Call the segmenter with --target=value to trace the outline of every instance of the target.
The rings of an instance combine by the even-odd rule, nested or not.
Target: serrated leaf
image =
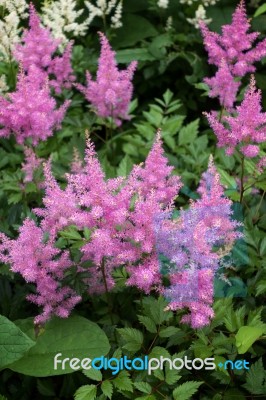
[[[179,145],[183,145],[192,143],[196,138],[198,134],[199,128],[199,119],[196,119],[196,120],[183,127],[182,128],[179,133],[179,135],[178,139]]]
[[[101,371],[93,368],[90,369],[86,370],[84,370],[82,371],[84,375],[90,379],[98,381],[101,381],[102,379],[102,375]]]
[[[101,384],[101,389],[104,395],[106,396],[110,399],[112,398],[113,390],[113,386],[111,382],[107,380],[105,381]]]
[[[0,368],[3,368],[12,363],[22,358],[25,353],[31,348],[35,345],[35,342],[18,328],[16,325],[7,318],[1,315],[0,318]]]
[[[264,330],[261,328],[250,326],[242,326],[238,331],[235,337],[236,341],[236,344],[238,351],[239,354],[244,354],[261,335],[263,334]]]
[[[191,382],[186,382],[183,384],[177,387],[173,392],[173,396],[175,400],[188,400],[190,399],[192,395],[196,393],[199,387],[203,382],[189,381]]]
[[[246,383],[242,386],[246,389],[252,394],[266,394],[266,372],[263,367],[262,359],[260,359],[252,365],[246,375]]]
[[[171,385],[175,383],[180,379],[181,379],[181,376],[179,375],[179,371],[174,369],[166,368],[165,373],[165,380],[168,385]]]
[[[134,384],[135,388],[144,393],[149,394],[151,393],[152,389],[151,385],[149,383],[145,382],[134,382]]]
[[[172,326],[171,326],[164,328],[160,330],[159,335],[160,337],[165,338],[170,337],[174,335],[180,331],[180,329],[176,327]]]
[[[157,331],[156,325],[155,325],[154,321],[150,318],[146,316],[143,316],[139,315],[138,318],[141,324],[142,323],[148,331],[152,333],[156,333]]]
[[[133,166],[133,163],[130,157],[126,154],[124,158],[121,161],[118,167],[117,171],[117,175],[120,176],[127,177],[130,172]]]
[[[97,393],[97,389],[96,385],[86,385],[82,386],[75,392],[74,399],[77,400],[95,400],[96,398]]]
[[[130,376],[128,372],[126,371],[121,371],[117,377],[112,381],[113,384],[118,390],[127,391],[133,392],[133,385],[131,379],[128,377]]]
[[[143,341],[143,336],[142,332],[136,329],[132,328],[119,328],[121,329],[117,329],[119,333],[126,342],[126,344],[122,347],[125,349],[129,351],[135,352],[139,350],[141,348]]]

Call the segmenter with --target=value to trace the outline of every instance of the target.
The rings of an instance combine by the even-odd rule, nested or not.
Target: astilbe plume
[[[18,80],[17,87],[15,92],[9,93],[7,97],[0,97],[0,123],[3,127],[0,130],[0,136],[7,137],[12,133],[16,136],[16,141],[20,144],[24,143],[26,139],[30,138],[34,147],[41,140],[46,140],[48,137],[53,135],[53,130],[60,129],[60,125],[70,101],[65,101],[60,108],[56,109],[56,101],[51,97],[48,82],[39,77],[40,71],[37,67],[31,65],[26,76],[22,70],[18,76]]]
[[[211,32],[203,22],[199,23],[203,37],[204,44],[209,56],[209,63],[215,65],[224,72],[220,71],[211,81],[205,78],[205,82],[210,85],[212,92],[214,96],[214,88],[220,98],[224,100],[224,83],[226,74],[229,84],[233,89],[229,103],[229,108],[235,100],[236,88],[236,83],[233,78],[239,77],[243,77],[246,73],[255,71],[254,63],[262,59],[266,54],[266,38],[255,46],[254,43],[259,36],[258,32],[248,33],[250,27],[250,23],[246,16],[245,2],[241,1],[233,14],[232,23],[223,26],[221,35],[215,32]],[[228,107],[228,103],[224,101],[221,106]],[[225,70],[224,64],[227,64],[227,70]],[[222,92],[219,94],[219,87]]]
[[[79,84],[76,85],[79,90],[84,94],[86,98],[93,106],[98,116],[104,118],[111,117],[117,126],[121,125],[123,119],[129,119],[128,112],[129,103],[131,99],[133,90],[132,80],[134,72],[137,66],[137,62],[133,61],[126,70],[120,71],[119,72],[115,58],[115,53],[111,48],[109,43],[106,37],[103,33],[99,32],[101,47],[101,52],[98,64],[98,68],[96,81],[93,81],[89,72],[86,73],[87,81],[87,86],[85,87]]]
[[[69,88],[75,79],[70,61],[71,56],[72,42],[68,44],[63,54],[64,55],[56,56],[60,43],[60,39],[54,39],[47,28],[43,28],[41,25],[40,19],[32,3],[30,9],[29,29],[24,31],[22,38],[22,43],[17,45],[14,51],[14,57],[22,66],[27,73],[31,67],[34,66],[38,69],[38,79],[46,80],[48,74],[54,76],[49,83],[57,93],[61,92],[62,88]]]
[[[203,175],[198,190],[201,197],[190,204],[190,208],[186,210],[181,210],[179,217],[173,220],[169,220],[170,214],[160,215],[155,222],[155,228],[157,239],[157,250],[169,260],[167,267],[161,272],[169,274],[171,286],[163,292],[170,302],[168,309],[181,309],[188,306],[192,314],[184,317],[181,322],[190,322],[194,328],[203,326],[209,323],[209,319],[214,316],[211,307],[213,300],[212,296],[213,291],[208,289],[213,285],[214,272],[218,270],[223,255],[230,252],[235,241],[241,235],[237,230],[239,223],[232,219],[231,201],[225,197],[220,181],[219,176],[211,158],[210,159],[208,169]]]
[[[1,233],[2,244],[0,247],[0,260],[9,263],[13,272],[20,273],[26,281],[36,284],[36,294],[27,295],[28,299],[43,308],[43,312],[34,319],[36,324],[44,323],[54,315],[64,318],[68,317],[72,309],[81,299],[70,287],[62,285],[62,280],[64,275],[64,271],[73,265],[67,251],[62,251],[56,248],[53,241],[49,239],[45,242],[45,232],[40,228],[36,226],[34,220],[26,219],[19,231],[19,237],[15,240],[9,240]]]
[[[34,173],[40,166],[44,160],[44,159],[37,157],[37,156],[33,149],[29,147],[25,147],[24,150],[25,157],[25,161],[26,162],[22,163],[22,168],[21,168],[25,175],[24,179],[24,183],[31,182],[33,181]]]
[[[242,103],[236,107],[236,115],[223,116],[220,121],[216,112],[206,113],[205,114],[218,140],[218,147],[226,147],[226,152],[228,155],[232,155],[238,146],[242,154],[246,157],[251,158],[256,157],[259,153],[259,144],[266,141],[266,130],[265,126],[266,122],[266,113],[261,112],[261,91],[256,89],[256,83],[254,77],[251,77],[250,85],[244,96]]]

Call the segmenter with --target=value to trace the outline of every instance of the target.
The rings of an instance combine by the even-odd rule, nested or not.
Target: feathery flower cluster
[[[44,231],[35,225],[34,221],[26,219],[23,225],[19,230],[19,237],[15,240],[8,240],[2,233],[0,236],[1,243],[0,248],[0,253],[1,260],[11,264],[12,271],[20,273],[27,282],[35,283],[37,294],[31,294],[26,298],[43,308],[43,312],[34,319],[36,324],[44,323],[54,315],[64,318],[68,317],[72,309],[81,299],[69,286],[62,286],[62,280],[64,276],[64,271],[72,265],[69,255],[67,251],[62,252],[54,246],[54,242],[51,240],[44,241]],[[8,254],[1,254],[7,250]]]
[[[128,108],[132,95],[133,87],[132,82],[133,75],[137,65],[137,62],[132,62],[126,70],[120,71],[119,72],[115,58],[115,53],[111,48],[107,39],[103,33],[99,33],[101,44],[101,53],[100,55],[96,81],[93,81],[89,72],[86,73],[87,79],[87,86],[85,87],[79,84],[76,85],[79,90],[84,94],[86,98],[95,108],[97,115],[104,118],[111,117],[117,126],[121,125],[121,119],[128,119]]]
[[[130,274],[128,285],[134,285],[147,293],[161,284],[161,279],[155,243],[155,236],[152,223],[156,215],[171,203],[181,187],[180,179],[176,176],[170,176],[172,168],[168,166],[162,150],[162,144],[159,135],[145,164],[134,168],[128,179],[120,178],[106,180],[92,144],[88,142],[83,170],[67,175],[67,187],[63,191],[52,176],[50,162],[44,167],[46,192],[44,200],[45,208],[32,210],[41,220],[40,228],[36,226],[35,222],[26,220],[20,232],[19,239],[10,242],[2,235],[2,243],[0,247],[0,260],[11,263],[11,269],[22,274],[27,281],[36,282],[38,297],[30,296],[31,300],[44,307],[44,312],[35,320],[39,322],[50,318],[51,312],[64,317],[64,308],[66,303],[66,317],[73,304],[79,297],[68,288],[58,290],[57,280],[63,280],[64,271],[71,266],[68,253],[55,248],[55,243],[61,231],[71,225],[76,225],[79,230],[86,228],[91,232],[90,239],[85,241],[81,248],[82,256],[78,271],[88,273],[84,281],[90,294],[101,293],[114,286],[112,271],[119,266],[125,266]],[[26,252],[26,246],[30,246],[29,264],[23,261],[19,263],[19,258]],[[9,249],[9,255],[5,254],[5,248]],[[47,273],[51,277],[51,281],[47,281]],[[83,266],[89,261],[90,267]],[[159,177],[155,172],[160,171]],[[50,294],[54,290],[54,297]]]
[[[158,4],[157,2],[158,7],[166,9],[167,7],[168,9],[169,1],[170,0],[158,0]]]
[[[39,69],[38,75],[38,79],[46,80],[48,75],[52,75],[56,78],[49,83],[54,87],[57,93],[60,93],[63,87],[69,88],[75,79],[70,62],[72,42],[67,46],[62,56],[54,56],[59,47],[60,41],[61,40],[52,38],[49,30],[45,28],[41,27],[40,19],[33,5],[31,3],[30,8],[29,30],[25,30],[22,37],[22,43],[17,45],[14,51],[14,56],[18,62],[22,65],[23,69],[27,72],[29,71],[30,67],[34,66]]]
[[[112,22],[111,26],[114,28],[118,28],[122,26],[121,18],[122,16],[122,0],[96,0],[96,5],[92,4],[91,1],[86,1],[84,2],[87,7],[89,11],[89,16],[87,22],[88,25],[90,25],[94,18],[97,17],[106,18],[106,16],[113,14],[111,18],[111,22]]]
[[[5,59],[3,60],[10,61],[12,58],[12,54],[15,46],[20,40],[19,36],[22,29],[19,27],[20,19],[25,19],[28,15],[27,8],[28,10],[28,5],[25,0],[0,0],[0,5],[3,9],[3,20],[0,20],[0,60]]]
[[[39,78],[40,70],[33,65],[28,71],[28,76],[21,71],[18,76],[17,91],[8,94],[7,98],[0,97],[0,125],[4,126],[0,130],[0,136],[7,137],[13,133],[18,143],[23,144],[27,138],[31,138],[33,146],[37,145],[40,140],[45,140],[52,135],[54,129],[59,129],[66,110],[70,102],[66,100],[60,108],[56,109],[56,102],[50,95],[48,83]]]
[[[115,268],[125,266],[130,276],[126,285],[136,286],[147,294],[154,289],[164,293],[170,303],[167,309],[182,309],[187,306],[191,313],[182,317],[182,322],[190,323],[194,328],[205,326],[213,316],[212,306],[213,296],[213,278],[226,247],[228,253],[238,235],[236,231],[237,223],[231,220],[230,201],[223,197],[223,192],[216,169],[210,159],[208,171],[204,173],[198,191],[202,197],[193,203],[188,210],[182,210],[179,219],[172,221],[168,218],[174,199],[181,187],[180,177],[170,175],[172,170],[163,154],[162,143],[159,134],[144,164],[135,166],[128,178],[119,178],[106,180],[92,144],[88,139],[84,168],[80,164],[76,172],[67,175],[67,185],[65,189],[61,189],[51,173],[51,166],[48,162],[44,168],[46,192],[44,200],[45,208],[32,210],[41,220],[40,228],[28,218],[24,223],[17,240],[9,240],[1,233],[0,259],[11,264],[11,270],[20,273],[27,281],[36,283],[37,294],[29,296],[30,300],[43,307],[43,312],[35,319],[36,323],[43,323],[53,315],[66,317],[80,298],[71,288],[63,284],[65,271],[73,265],[68,252],[59,250],[55,245],[61,231],[74,224],[80,230],[87,229],[92,233],[81,248],[82,256],[80,263],[75,265],[78,272],[82,272],[84,282],[90,294],[101,293],[112,288],[114,284],[112,273]],[[158,251],[168,256],[172,264],[167,271],[172,285],[168,288],[163,288]]]
[[[160,214],[155,223],[155,227],[157,239],[157,250],[169,260],[167,267],[162,272],[170,274],[171,287],[164,291],[165,296],[170,300],[169,309],[179,309],[187,307],[191,310],[191,315],[183,318],[183,322],[191,321],[193,328],[206,325],[213,314],[211,309],[212,299],[212,291],[206,294],[204,285],[213,286],[214,273],[218,270],[222,256],[231,249],[235,241],[241,235],[237,231],[238,223],[232,219],[231,201],[223,196],[223,189],[220,183],[219,175],[210,157],[208,170],[203,175],[198,190],[201,196],[199,200],[192,202],[189,209],[181,210],[179,218],[173,220],[169,220],[169,213]]]
[[[213,112],[205,114],[212,128],[218,139],[218,147],[226,147],[226,152],[228,155],[232,155],[238,145],[241,152],[247,157],[252,158],[258,156],[259,152],[259,144],[266,141],[266,130],[265,126],[266,122],[266,113],[261,112],[261,91],[256,89],[256,83],[254,77],[251,77],[250,85],[244,96],[242,103],[236,107],[236,115],[223,116],[220,122],[218,119],[217,113]]]
[[[198,7],[198,8],[195,13],[195,17],[193,18],[187,18],[187,20],[190,24],[194,25],[196,29],[199,29],[201,23],[209,24],[212,20],[211,18],[206,18],[206,11],[204,7],[200,4]]]
[[[44,160],[45,159],[39,158],[37,157],[33,149],[29,147],[25,147],[24,150],[25,157],[25,161],[22,165],[22,171],[23,171],[25,175],[24,179],[24,183],[31,182],[33,181],[33,177],[34,173],[40,166]]]
[[[203,22],[199,25],[203,36],[205,47],[209,56],[209,63],[215,65],[224,71],[218,71],[215,77],[210,80],[206,80],[206,84],[210,85],[212,96],[217,92],[220,99],[225,101],[221,105],[230,109],[235,100],[234,94],[236,95],[235,89],[236,85],[235,80],[236,77],[243,77],[246,73],[255,71],[254,63],[263,58],[266,54],[266,39],[265,39],[252,48],[254,42],[259,36],[259,32],[248,33],[251,24],[247,18],[244,0],[241,0],[233,15],[232,22],[230,25],[224,25],[222,28],[222,34],[211,32]],[[224,80],[227,79],[227,85],[233,88],[232,95],[228,97],[228,91]]]
[[[71,32],[75,36],[85,36],[89,24],[87,18],[84,22],[79,22],[79,17],[83,14],[83,10],[76,10],[76,1],[70,0],[58,0],[53,2],[45,1],[42,10],[42,20],[44,25],[50,29],[52,33],[55,38],[60,39],[62,45],[67,43],[68,41],[66,34]]]

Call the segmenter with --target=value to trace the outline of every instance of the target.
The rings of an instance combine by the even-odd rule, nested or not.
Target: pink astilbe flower
[[[228,109],[232,109],[233,106],[236,99],[236,96],[241,83],[235,81],[229,68],[225,60],[222,60],[218,70],[215,76],[211,78],[205,78],[204,81],[210,88],[209,97],[219,97],[219,101],[222,106]]]
[[[71,224],[73,216],[77,210],[77,198],[69,186],[64,190],[62,190],[52,175],[51,168],[51,160],[44,165],[45,187],[45,196],[43,202],[46,208],[37,208],[33,210],[36,215],[43,218],[41,224],[42,228],[45,232],[49,232],[52,237],[55,237],[57,233],[65,227]]]
[[[266,113],[261,112],[261,91],[256,89],[256,83],[254,77],[251,77],[250,85],[244,96],[244,98],[240,106],[236,106],[236,115],[225,116],[219,121],[216,112],[206,113],[205,114],[218,140],[218,147],[226,147],[226,153],[231,156],[235,151],[236,147],[239,146],[240,151],[247,157],[252,158],[257,156],[259,152],[259,144],[266,140],[266,130],[265,126],[266,122]]]
[[[70,61],[71,56],[72,42],[69,43],[62,56],[54,56],[60,44],[60,39],[54,39],[48,29],[41,26],[40,19],[32,3],[30,6],[30,16],[29,23],[30,29],[24,31],[22,38],[22,44],[17,45],[14,51],[14,56],[27,73],[32,66],[34,66],[39,69],[38,78],[45,80],[48,74],[54,75],[49,84],[53,87],[57,93],[60,93],[63,87],[69,88],[75,79]]]
[[[18,78],[17,88],[15,92],[9,93],[8,98],[0,97],[0,125],[4,126],[0,130],[0,136],[7,137],[12,133],[16,136],[16,141],[20,144],[24,143],[26,139],[30,138],[34,147],[40,141],[44,140],[53,135],[53,130],[60,129],[60,125],[70,101],[65,101],[60,108],[56,109],[56,102],[50,95],[50,91],[47,82],[38,79],[40,70],[33,66],[29,70],[27,75],[20,71]]]
[[[46,322],[53,314],[64,318],[68,317],[72,309],[81,299],[70,287],[62,286],[62,281],[65,270],[69,268],[72,264],[67,251],[62,252],[54,246],[53,240],[49,239],[45,242],[43,230],[35,225],[34,220],[26,219],[19,231],[19,237],[15,240],[6,240],[3,244],[8,252],[8,255],[3,256],[0,252],[0,260],[10,263],[12,272],[17,272],[21,274],[27,282],[35,283],[37,294],[28,295],[28,299],[43,308],[43,312],[35,318],[35,323],[37,324]]]
[[[98,116],[104,118],[111,117],[117,126],[121,125],[121,120],[125,119],[129,119],[128,112],[129,103],[131,99],[133,90],[132,80],[134,72],[137,66],[137,62],[133,61],[126,70],[120,71],[119,72],[115,58],[115,53],[111,48],[109,43],[106,37],[103,33],[99,32],[101,44],[101,52],[98,65],[97,77],[96,81],[93,81],[89,72],[86,73],[87,79],[87,86],[85,87],[79,84],[75,86],[84,94],[86,98],[94,107]]]
[[[222,35],[210,31],[204,22],[199,23],[203,37],[204,44],[209,56],[209,63],[218,66],[218,71],[214,78],[205,78],[205,82],[210,86],[210,97],[214,97],[218,96],[222,106],[226,108],[232,108],[236,98],[236,94],[240,84],[233,79],[237,77],[242,77],[247,73],[256,71],[254,63],[262,59],[266,54],[266,39],[260,42],[253,48],[255,40],[259,37],[259,32],[248,33],[250,26],[250,22],[247,18],[244,0],[240,2],[233,15],[231,24],[222,26]]]
[[[25,146],[24,151],[25,157],[25,161],[22,165],[22,168],[21,168],[25,175],[24,179],[24,183],[31,182],[33,181],[33,177],[34,173],[40,166],[44,160],[41,158],[37,157],[33,149]]]
[[[256,47],[252,49],[254,42],[259,36],[259,32],[247,33],[250,28],[250,23],[246,15],[245,2],[241,1],[237,7],[233,15],[231,24],[222,26],[222,35],[209,31],[208,27],[202,22],[200,25],[203,36],[205,47],[209,55],[209,63],[219,67],[222,59],[225,60],[233,75],[241,77],[245,75],[246,73],[255,71],[254,63],[262,59],[266,54],[266,39],[259,43]]]

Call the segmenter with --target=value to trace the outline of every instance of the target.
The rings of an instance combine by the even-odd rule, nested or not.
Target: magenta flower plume
[[[222,35],[210,31],[204,22],[199,23],[203,37],[204,44],[209,56],[209,63],[218,66],[218,71],[214,78],[205,78],[205,82],[210,86],[210,97],[214,97],[218,96],[222,106],[226,108],[232,108],[236,98],[236,94],[240,84],[233,79],[239,77],[243,77],[246,73],[255,71],[254,63],[262,59],[266,54],[266,38],[254,46],[254,42],[259,36],[259,32],[248,33],[250,27],[250,23],[246,16],[245,2],[241,0],[233,15],[231,24],[222,26]]]
[[[25,147],[24,150],[25,157],[25,161],[22,165],[22,168],[21,168],[25,175],[24,180],[25,184],[27,182],[32,182],[34,173],[40,166],[44,160],[42,158],[38,158],[33,149],[29,148],[30,147]]]
[[[64,271],[69,268],[72,264],[67,251],[62,252],[54,246],[53,240],[44,241],[44,231],[35,225],[34,221],[26,219],[23,225],[20,229],[19,237],[15,240],[6,240],[1,233],[2,245],[2,249],[0,248],[0,260],[10,263],[12,271],[20,273],[27,282],[35,283],[37,294],[28,295],[28,299],[44,309],[42,313],[35,318],[35,323],[37,324],[46,322],[53,314],[63,318],[68,317],[72,309],[81,299],[70,287],[62,286],[62,280],[64,275]],[[8,254],[3,256],[3,246]]]
[[[222,107],[231,110],[236,100],[237,93],[241,83],[235,81],[230,69],[224,59],[222,59],[218,70],[215,76],[211,78],[205,78],[204,81],[209,87],[210,89],[209,93],[209,97],[219,97],[219,101]]]
[[[61,92],[62,88],[69,88],[75,79],[70,61],[71,56],[72,42],[70,42],[61,56],[55,56],[60,43],[60,39],[54,39],[47,28],[43,28],[41,25],[40,19],[32,3],[30,5],[30,16],[29,23],[30,29],[24,31],[22,38],[22,44],[17,45],[14,51],[14,56],[27,73],[32,66],[34,66],[39,69],[38,75],[38,79],[46,79],[48,74],[54,76],[49,83],[57,93]]]
[[[234,12],[231,25],[223,25],[221,35],[210,31],[202,21],[200,26],[203,36],[205,47],[209,55],[209,63],[220,66],[221,58],[225,60],[232,73],[232,75],[242,77],[248,72],[255,72],[254,62],[258,61],[266,55],[266,39],[259,43],[256,47],[252,49],[254,42],[259,36],[259,32],[247,33],[250,28],[250,23],[246,15],[245,2],[241,1]]]
[[[123,119],[129,119],[128,113],[128,109],[133,90],[132,80],[134,72],[137,66],[137,62],[133,61],[126,70],[119,72],[115,58],[115,53],[111,48],[109,43],[106,37],[103,33],[99,32],[101,44],[101,52],[98,65],[97,77],[96,81],[93,81],[89,72],[87,72],[87,86],[85,87],[79,84],[76,87],[84,94],[86,98],[94,107],[98,116],[104,118],[111,117],[117,126],[121,125]]]
[[[26,139],[30,138],[34,147],[40,141],[46,140],[50,136],[52,136],[54,130],[60,129],[63,118],[70,101],[65,101],[63,105],[58,109],[56,109],[56,102],[50,95],[50,91],[47,83],[39,78],[40,70],[33,66],[29,70],[27,76],[22,71],[18,77],[17,90],[9,94],[8,98],[0,97],[0,124],[4,127],[0,129],[0,136],[7,137],[12,133],[16,136],[16,141],[20,144],[24,143]]]
[[[233,154],[237,146],[238,146],[243,155],[250,158],[256,157],[259,153],[259,144],[266,141],[266,130],[265,126],[266,122],[266,113],[261,112],[261,91],[256,89],[256,83],[254,77],[251,77],[250,85],[244,96],[244,98],[240,106],[236,106],[237,115],[225,116],[219,121],[216,112],[206,113],[205,114],[218,140],[218,147],[226,147],[226,153],[229,155]]]

